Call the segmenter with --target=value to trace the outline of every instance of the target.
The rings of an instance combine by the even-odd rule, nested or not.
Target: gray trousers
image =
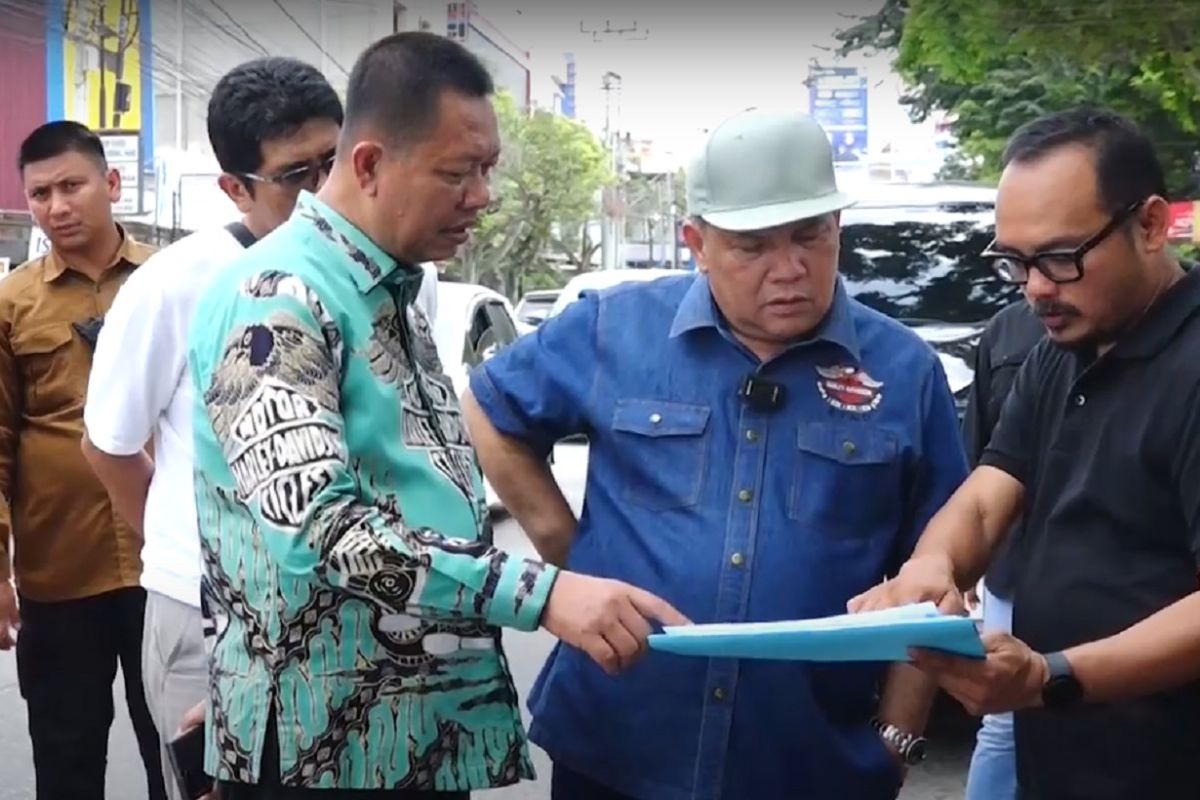
[[[173,739],[185,713],[206,697],[208,685],[208,660],[203,639],[203,625],[201,610],[152,591],[147,594],[144,625],[142,659],[143,684],[147,703],[162,744],[162,764],[168,796],[173,800],[184,800],[177,781],[173,774],[165,744]]]

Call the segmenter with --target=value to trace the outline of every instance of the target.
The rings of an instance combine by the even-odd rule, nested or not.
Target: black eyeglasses
[[[981,255],[1005,282],[1022,285],[1028,281],[1031,268],[1037,270],[1050,281],[1056,283],[1066,283],[1078,281],[1084,274],[1083,259],[1085,255],[1099,245],[1135,212],[1142,206],[1144,201],[1139,200],[1117,211],[1100,231],[1075,248],[1047,250],[1028,256],[991,249],[995,246],[994,240]]]
[[[315,189],[319,183],[321,174],[328,174],[332,168],[335,158],[335,153],[330,153],[320,159],[285,171],[271,176],[263,176],[253,173],[241,173],[242,177],[261,183],[270,183],[292,189]]]

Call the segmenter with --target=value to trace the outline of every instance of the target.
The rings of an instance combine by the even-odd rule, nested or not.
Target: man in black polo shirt
[[[1013,634],[987,633],[985,661],[915,652],[915,661],[975,714],[1015,710],[1019,797],[1040,800],[1170,799],[1200,797],[1200,597],[1197,568],[1200,551],[1200,273],[1185,273],[1166,247],[1169,212],[1162,171],[1150,142],[1134,125],[1109,111],[1082,109],[1046,116],[1019,129],[1007,146],[997,202],[996,241],[986,254],[1006,280],[1019,283],[1049,334],[1027,358],[980,465],[927,527],[913,556],[894,579],[851,601],[854,612],[930,599],[947,611],[961,608],[961,589],[974,585],[1012,522],[1024,514],[1020,538],[1020,571],[1015,577]]]

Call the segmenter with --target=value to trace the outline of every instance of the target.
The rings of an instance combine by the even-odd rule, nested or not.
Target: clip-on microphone
[[[755,375],[750,375],[744,381],[738,392],[739,397],[743,399],[752,410],[760,412],[769,412],[777,410],[783,405],[785,394],[785,389],[782,385],[766,380]]]

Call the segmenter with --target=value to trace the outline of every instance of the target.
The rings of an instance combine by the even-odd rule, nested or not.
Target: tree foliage
[[[586,268],[597,244],[590,243],[586,223],[597,215],[599,190],[613,179],[607,154],[595,136],[583,125],[545,111],[524,112],[508,94],[500,93],[495,100],[503,155],[492,177],[492,202],[471,239],[448,272],[469,282],[486,284],[511,297],[529,289],[557,285],[547,253],[556,252],[565,257],[568,263]]]
[[[977,177],[995,177],[1004,142],[1020,124],[1046,112],[1085,103],[1104,105],[1137,120],[1156,140],[1174,193],[1192,191],[1200,120],[1200,51],[1191,44],[1200,25],[1200,1],[1186,0],[885,0],[880,11],[839,34],[841,54],[862,50],[890,50],[896,53],[894,67],[911,88],[903,99],[914,119],[923,120],[934,111],[948,111],[965,158],[950,167]]]

